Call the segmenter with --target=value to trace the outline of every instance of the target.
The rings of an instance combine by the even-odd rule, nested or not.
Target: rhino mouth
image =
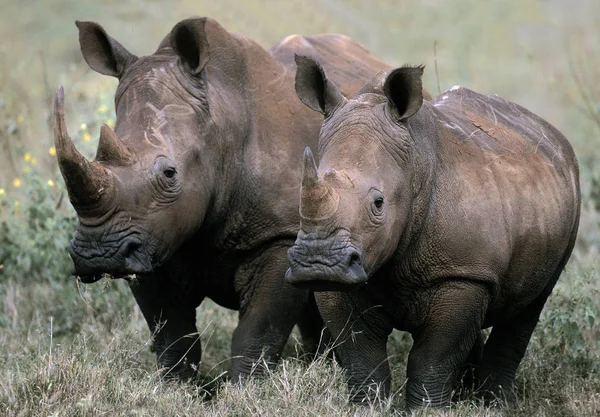
[[[73,266],[72,275],[79,277],[79,280],[84,283],[93,283],[105,276],[109,276],[116,279],[121,278],[127,278],[133,275],[143,275],[151,273],[154,269],[151,257],[144,248],[141,240],[135,237],[122,240],[118,247],[108,251],[88,245],[82,246],[75,239],[70,242],[69,252],[73,261]]]
[[[324,277],[312,277],[308,279],[292,271],[292,268],[289,268],[286,273],[285,278],[286,281],[295,287],[307,289],[318,292],[325,291],[347,292],[353,290],[357,287],[366,284],[366,277],[364,280],[360,279],[356,280],[350,279],[339,280],[333,279],[331,275]]]
[[[102,272],[104,273],[85,275],[72,274],[77,278],[77,280],[85,284],[95,283],[96,282],[103,278],[114,279],[123,279],[127,281],[133,281],[141,278],[146,274],[136,274],[132,273],[128,274],[114,274]]]
[[[359,286],[366,284],[368,277],[361,260],[361,253],[351,245],[335,251],[322,253],[315,253],[304,245],[295,244],[288,252],[288,258],[290,266],[285,275],[285,281],[296,287],[307,288],[317,291],[349,291]]]

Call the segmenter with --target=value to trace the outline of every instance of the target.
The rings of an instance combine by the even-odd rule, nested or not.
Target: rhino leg
[[[488,303],[488,293],[485,287],[472,282],[449,281],[450,285],[446,285],[435,290],[431,297],[424,322],[413,333],[413,346],[409,355],[407,369],[406,405],[410,408],[417,407],[441,407],[449,404],[457,379],[478,339]]]
[[[174,289],[172,285],[162,285],[160,277],[146,277],[142,280],[132,283],[130,287],[153,335],[155,352],[157,356],[157,360],[162,376],[168,379],[185,380],[195,375],[201,356],[201,344],[195,323],[197,303],[193,303],[186,297],[187,293],[182,290],[178,291]]]
[[[314,294],[321,313],[331,336],[336,355],[347,374],[351,400],[356,403],[369,404],[385,398],[389,395],[391,383],[387,351],[387,345],[388,337],[393,329],[392,322],[382,309],[373,306],[360,288],[348,293],[334,292],[318,292]]]
[[[479,380],[476,378],[483,358],[484,340],[482,332],[479,332],[472,349],[460,373],[462,377],[457,388],[458,388],[454,400],[466,399],[468,395],[477,389],[479,385]]]
[[[265,366],[270,367],[277,362],[293,328],[307,304],[309,291],[297,289],[285,283],[283,277],[288,267],[287,258],[288,245],[269,249],[239,268],[235,278],[237,290],[241,296],[238,327],[234,331],[232,342],[232,381],[239,382],[244,376],[260,374],[265,371]]]
[[[302,343],[304,354],[312,358],[317,354],[322,354],[328,351],[331,340],[331,336],[324,324],[315,301],[314,294],[311,292],[306,306],[298,321],[298,327],[302,336]]]
[[[539,297],[523,311],[506,322],[494,325],[484,348],[482,362],[477,377],[481,384],[479,390],[486,400],[499,400],[509,402],[516,400],[513,385],[517,369],[524,355],[530,339],[550,291],[539,296]]]

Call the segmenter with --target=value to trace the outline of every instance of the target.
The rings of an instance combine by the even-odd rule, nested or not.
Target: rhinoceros
[[[393,328],[411,333],[413,341],[407,364],[406,406],[442,406],[448,404],[465,366],[475,367],[475,386],[487,398],[492,394],[509,401],[514,398],[513,385],[515,375],[543,307],[571,253],[576,238],[580,213],[579,167],[570,143],[556,128],[524,108],[494,95],[482,95],[465,88],[455,86],[429,102],[423,100],[421,91],[423,67],[404,67],[380,72],[351,99],[344,98],[316,60],[299,56],[295,87],[299,98],[310,108],[325,116],[318,144],[318,169],[310,147],[305,150],[300,199],[301,229],[288,255],[290,266],[285,279],[296,287],[315,289],[316,303],[335,343],[337,356],[348,375],[351,395],[357,402],[390,392],[390,375],[386,343]],[[481,329],[493,327],[485,343]]]
[[[364,47],[343,35],[289,36],[269,53],[248,37],[228,31],[211,18],[191,18],[178,23],[150,56],[135,56],[96,23],[77,21],[82,55],[92,70],[119,79],[115,96],[116,118],[115,129],[102,125],[95,160],[89,161],[77,150],[65,127],[63,88],[59,87],[55,100],[55,142],[59,166],[79,221],[69,250],[74,264],[73,273],[84,282],[96,282],[105,272],[116,278],[136,274],[129,286],[153,334],[158,364],[164,375],[183,380],[193,375],[202,356],[195,323],[197,306],[207,297],[226,308],[239,310],[239,322],[233,334],[231,378],[236,381],[250,373],[255,363],[275,363],[295,323],[299,325],[307,351],[315,351],[323,325],[310,292],[284,283],[288,248],[293,244],[299,225],[298,205],[301,165],[296,156],[306,145],[315,145],[323,117],[306,108],[298,99],[293,88],[295,66],[285,62],[297,51],[314,55],[340,76],[335,80],[342,91],[353,94],[378,71],[390,67],[370,54]]]

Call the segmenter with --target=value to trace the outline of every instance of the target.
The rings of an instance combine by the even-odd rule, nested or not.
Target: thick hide
[[[422,67],[403,67],[377,75],[349,101],[338,93],[320,65],[311,58],[297,58],[296,92],[303,103],[325,116],[318,144],[318,168],[313,165],[312,153],[305,151],[305,165],[300,196],[301,227],[294,245],[288,252],[289,265],[285,281],[297,287],[315,289],[318,307],[336,343],[337,356],[348,373],[351,396],[356,401],[376,398],[381,392],[390,393],[390,374],[385,346],[393,328],[411,332],[414,342],[408,360],[406,394],[407,406],[447,406],[465,371],[474,378],[463,388],[474,389],[490,398],[513,399],[513,379],[544,305],[571,254],[579,225],[580,197],[578,164],[568,140],[551,125],[522,107],[494,95],[487,96],[456,86],[430,101],[423,101]],[[483,342],[480,329],[492,327],[490,336]]]
[[[184,379],[193,375],[200,360],[201,348],[195,323],[196,308],[206,296],[225,307],[239,310],[239,323],[232,340],[232,378],[235,382],[255,369],[260,374],[262,363],[275,363],[294,324],[299,324],[307,351],[315,351],[323,329],[311,292],[284,283],[288,249],[292,245],[300,223],[298,199],[303,148],[316,145],[322,117],[306,108],[294,94],[295,67],[285,58],[298,53],[315,56],[336,73],[335,84],[352,95],[363,83],[388,67],[351,39],[340,35],[292,36],[268,52],[246,36],[227,31],[211,18],[193,18],[179,22],[150,56],[135,56],[94,22],[77,22],[82,55],[94,71],[118,78],[115,130],[103,125],[95,161],[88,161],[77,151],[65,128],[62,87],[57,92],[55,139],[59,165],[80,221],[70,246],[75,275],[91,283],[107,272],[115,277],[137,276],[130,287],[153,333],[159,366],[164,375]]]

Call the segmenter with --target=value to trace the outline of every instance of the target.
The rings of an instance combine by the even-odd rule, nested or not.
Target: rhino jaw
[[[362,264],[360,251],[350,245],[331,253],[319,253],[298,243],[288,250],[288,259],[291,267],[287,271],[285,275],[285,281],[296,287],[307,288],[317,291],[348,291],[358,286],[364,285],[368,280],[368,276]]]

